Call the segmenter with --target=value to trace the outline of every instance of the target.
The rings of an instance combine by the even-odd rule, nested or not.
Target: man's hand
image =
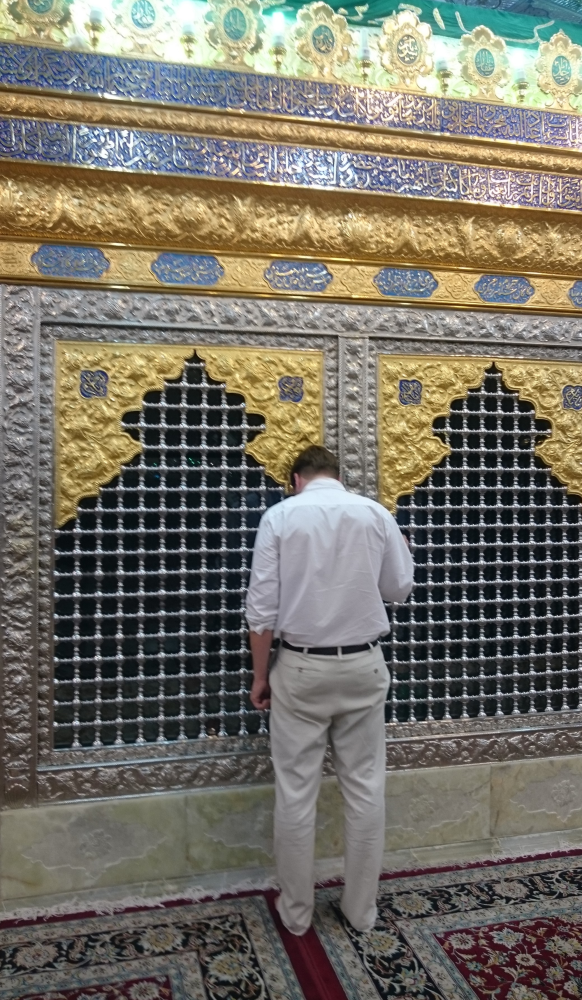
[[[273,641],[273,630],[266,630],[260,634],[256,633],[251,630],[249,635],[252,655],[254,676],[250,694],[250,701],[257,710],[262,711],[270,708],[270,697],[271,693],[268,678],[268,669],[271,646]]]
[[[256,709],[260,711],[267,710],[270,706],[270,696],[271,692],[268,680],[259,680],[261,679],[253,681],[249,697],[251,702]]]

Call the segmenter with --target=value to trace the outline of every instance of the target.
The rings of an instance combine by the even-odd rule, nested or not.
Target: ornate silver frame
[[[195,342],[317,348],[325,354],[325,431],[327,445],[338,449],[347,487],[374,496],[376,487],[376,361],[378,353],[468,354],[582,360],[582,319],[492,313],[292,301],[235,299],[98,291],[57,290],[2,286],[0,298],[0,319],[3,483],[0,534],[2,712],[3,807],[218,785],[263,782],[272,779],[268,742],[264,736],[207,740],[190,744],[55,752],[50,748],[52,655],[50,622],[52,610],[53,344],[56,339],[127,341],[147,343]],[[414,768],[572,754],[582,752],[582,726],[578,712],[562,714],[455,722],[390,725],[387,734],[387,768]]]

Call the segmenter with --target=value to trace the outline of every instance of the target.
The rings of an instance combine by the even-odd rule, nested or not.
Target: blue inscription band
[[[0,42],[0,85],[81,95],[102,96],[156,102],[178,106],[238,111],[383,128],[414,130],[423,133],[452,135],[527,143],[567,149],[582,149],[582,117],[575,114],[535,108],[515,107],[476,101],[411,94],[312,80],[289,79],[252,73],[79,52]]]
[[[5,118],[0,120],[0,159],[141,173],[166,174],[297,187],[397,195],[407,197],[575,212],[582,212],[582,177],[445,162],[353,152],[150,132],[138,130]]]

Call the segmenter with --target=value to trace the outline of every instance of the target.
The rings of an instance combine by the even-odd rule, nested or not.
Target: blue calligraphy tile
[[[302,400],[304,392],[304,381],[302,377],[298,376],[283,376],[278,380],[279,394],[280,401],[298,403]]]
[[[107,397],[109,376],[104,370],[82,370],[80,373],[80,380],[79,389],[80,395],[84,398],[103,398]]]
[[[576,281],[569,290],[568,294],[572,304],[579,308],[582,308],[582,281]]]
[[[432,134],[443,133],[476,138],[507,140],[565,148],[579,149],[582,145],[582,122],[577,115],[544,109],[517,107],[446,97],[399,93],[324,81],[292,79],[216,68],[164,63],[151,60],[45,48],[0,41],[0,86],[57,91],[74,94],[145,100],[227,111],[240,111],[385,128],[411,129]],[[136,0],[131,12],[142,28],[151,22],[153,5],[149,0]],[[569,68],[560,61],[551,69],[561,82]],[[481,51],[479,64],[483,75],[489,73],[491,62]]]
[[[224,275],[224,269],[216,257],[208,255],[196,255],[192,254],[163,252],[151,263],[151,269],[158,280],[166,284],[205,286],[215,285]]]
[[[563,403],[563,408],[565,409],[582,410],[582,386],[578,385],[567,385],[562,389]]]
[[[386,267],[380,270],[373,280],[380,293],[386,296],[401,296],[419,298],[429,298],[438,287],[438,283],[432,274],[427,270]]]
[[[323,263],[279,260],[271,263],[264,273],[264,277],[270,286],[276,290],[311,292],[324,292],[333,277]]]
[[[399,402],[403,405],[421,405],[422,397],[422,383],[415,379],[401,379],[399,382]]]
[[[490,275],[482,275],[473,287],[482,300],[489,303],[526,304],[534,293],[535,289],[525,277],[518,276]]]
[[[98,169],[207,178],[331,190],[362,191],[411,197],[578,212],[582,211],[582,177],[431,160],[429,171],[425,160],[406,157],[215,138],[36,120],[0,118],[0,159],[88,167]],[[275,261],[264,274],[273,288],[321,292],[333,278],[323,264]]]
[[[31,261],[41,275],[50,277],[69,278],[88,280],[99,280],[109,268],[109,262],[101,250],[89,247],[70,246],[43,244],[31,257]]]

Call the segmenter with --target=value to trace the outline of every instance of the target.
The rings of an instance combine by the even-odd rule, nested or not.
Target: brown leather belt
[[[342,656],[365,651],[378,645],[378,638],[376,640],[357,645],[326,647],[299,647],[293,645],[282,639],[281,645],[285,648],[299,653],[324,656]]]

